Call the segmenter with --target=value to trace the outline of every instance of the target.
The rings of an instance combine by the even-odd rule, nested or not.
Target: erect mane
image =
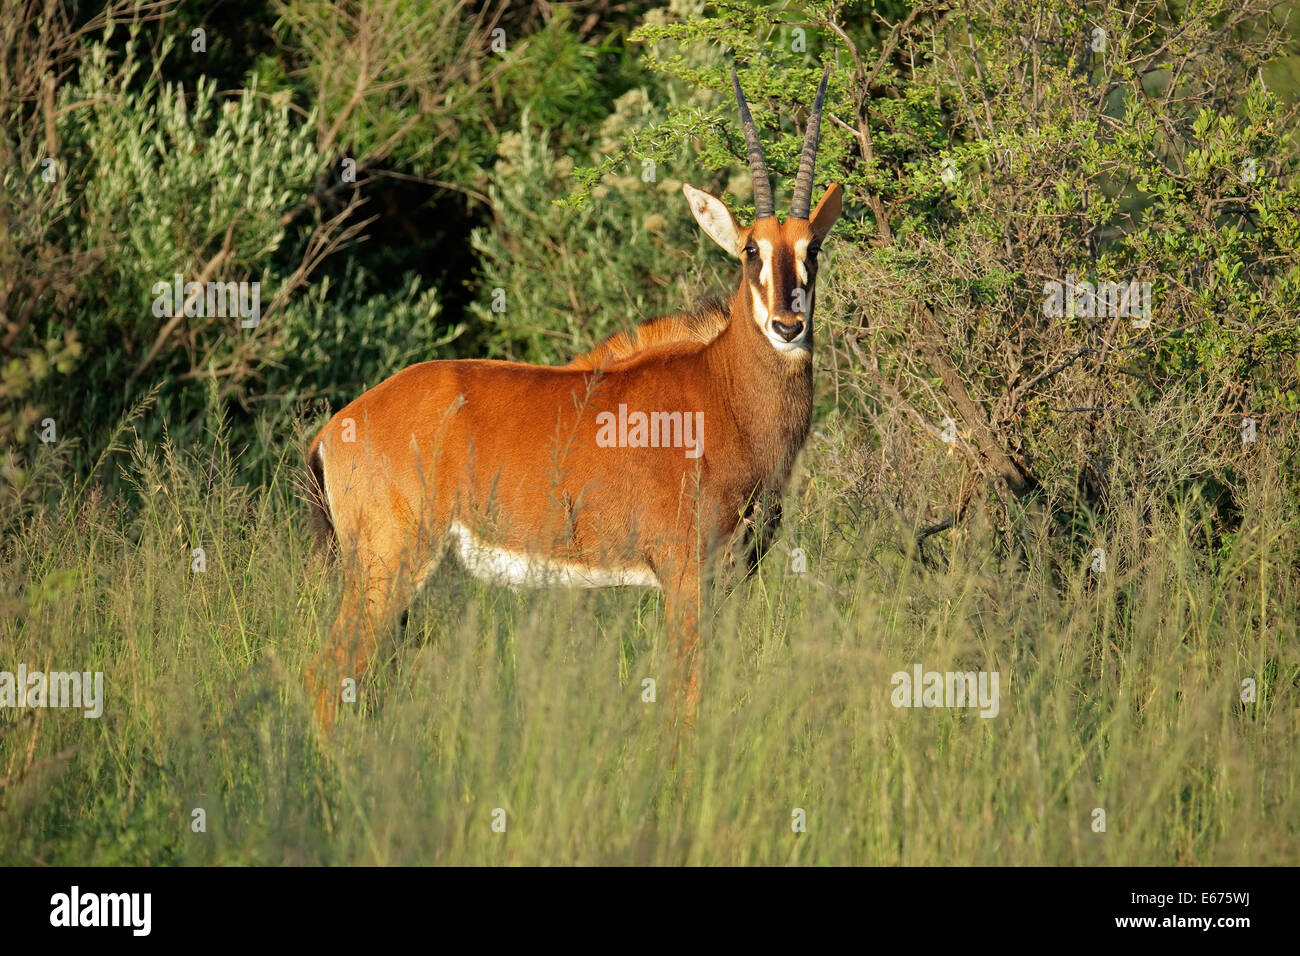
[[[587,369],[603,368],[658,346],[675,343],[695,343],[706,344],[714,339],[725,327],[729,319],[729,312],[720,300],[710,299],[692,312],[660,317],[639,325],[628,332],[615,333],[589,351],[573,359],[564,367]]]

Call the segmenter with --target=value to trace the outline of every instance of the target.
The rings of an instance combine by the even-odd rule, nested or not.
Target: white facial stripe
[[[801,285],[806,286],[808,281],[808,274],[806,266],[806,255],[810,240],[806,239],[800,239],[795,242],[794,247],[797,274]]]
[[[774,300],[776,290],[772,288],[772,243],[766,239],[758,239],[758,258],[763,264],[763,268],[758,270],[758,285],[762,287],[763,293],[767,298],[767,302],[763,304],[762,322],[765,326],[767,322],[767,316],[776,315],[776,304]],[[754,316],[758,316],[759,312],[755,309]]]
[[[771,265],[773,246],[771,242],[767,240],[758,240],[757,243],[759,249],[762,266],[759,278],[760,284],[765,286],[769,284],[771,279]]]
[[[760,327],[765,327],[770,311],[757,290],[751,288],[752,305],[753,317]]]

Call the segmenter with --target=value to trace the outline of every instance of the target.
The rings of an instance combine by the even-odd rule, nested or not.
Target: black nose
[[[786,342],[791,342],[800,336],[803,330],[804,324],[801,320],[797,320],[790,324],[786,324],[778,320],[773,320],[773,327],[777,334]]]

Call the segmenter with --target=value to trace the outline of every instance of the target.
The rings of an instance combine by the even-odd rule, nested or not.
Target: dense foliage
[[[12,0],[0,25],[0,659],[103,667],[128,703],[98,723],[0,719],[0,861],[12,862],[814,862],[1292,863],[1300,824],[1297,614],[1300,610],[1300,18],[1271,0],[1085,2],[998,0],[572,0],[226,0]],[[682,765],[663,746],[668,720],[636,696],[667,657],[654,601],[621,593],[524,599],[452,577],[380,680],[386,712],[343,726],[329,753],[311,736],[300,676],[338,597],[309,551],[300,493],[302,441],[325,415],[410,362],[474,356],[561,363],[613,331],[730,291],[738,272],[687,215],[682,183],[714,191],[745,220],[753,206],[729,72],[738,65],[784,210],[817,78],[832,67],[814,195],[843,182],[847,209],[825,246],[817,294],[817,411],[774,555],[715,609],[697,751]],[[1000,670],[1013,689],[998,727],[960,711],[903,716],[885,704],[887,674],[916,662]],[[258,285],[256,316],[217,310],[187,282]],[[788,841],[790,807],[811,807],[829,827]],[[479,825],[500,805],[523,824],[510,844]],[[212,839],[191,840],[188,813],[211,810]],[[1100,806],[1118,823],[1102,841],[1087,819]],[[673,789],[679,772],[702,782],[690,795]]]
[[[527,5],[389,0],[337,5],[289,1],[204,12],[201,5],[119,3],[108,11],[57,13],[31,2],[5,28],[1,295],[5,325],[0,430],[10,502],[40,499],[43,455],[86,477],[122,416],[149,394],[157,407],[135,425],[146,437],[190,440],[214,414],[228,419],[251,476],[261,476],[294,422],[420,358],[477,355],[559,362],[613,330],[726,291],[733,272],[684,214],[682,181],[723,193],[742,213],[749,196],[727,70],[740,63],[779,178],[793,171],[808,96],[823,63],[834,66],[818,179],[845,183],[851,211],[837,231],[822,309],[822,365],[833,375],[822,410],[856,489],[922,521],[979,506],[1004,525],[1016,520],[1010,501],[1042,501],[1069,522],[1108,499],[1115,455],[1150,459],[1141,487],[1198,485],[1218,501],[1230,532],[1233,488],[1249,474],[1257,437],[1294,457],[1300,279],[1293,66],[1282,18],[1266,4],[1104,7],[1038,3],[1029,21],[1007,0],[968,5],[832,2]],[[154,285],[182,279],[259,282],[263,304],[255,328],[215,315],[156,316]],[[1148,295],[1143,321],[1081,297],[1048,309],[1051,286],[1110,282]]]

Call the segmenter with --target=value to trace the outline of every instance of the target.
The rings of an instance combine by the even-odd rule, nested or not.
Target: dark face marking
[[[754,321],[777,350],[789,354],[810,352],[812,339],[813,287],[816,271],[813,238],[807,220],[790,220],[780,225],[773,216],[756,223],[747,233],[742,250],[744,265],[744,280]]]

